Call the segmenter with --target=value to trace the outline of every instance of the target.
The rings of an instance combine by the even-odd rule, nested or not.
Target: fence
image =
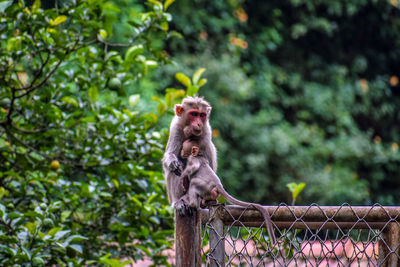
[[[184,217],[176,216],[176,266],[315,266],[400,266],[400,207],[389,207],[377,205],[362,207],[353,207],[346,204],[339,206],[319,206],[314,204],[310,206],[290,206],[282,204],[278,206],[265,206],[271,215],[277,241],[275,245],[271,244],[262,216],[258,211],[250,207],[216,205],[208,209],[200,210],[192,217]]]

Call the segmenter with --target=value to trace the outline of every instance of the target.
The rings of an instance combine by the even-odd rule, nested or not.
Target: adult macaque
[[[170,126],[170,134],[165,153],[162,160],[164,175],[166,179],[168,199],[170,203],[174,206],[177,201],[183,196],[184,192],[181,185],[180,175],[183,169],[183,161],[180,155],[183,142],[190,136],[195,137],[203,142],[203,146],[202,150],[204,156],[208,161],[212,170],[216,171],[217,167],[216,152],[215,146],[212,142],[211,129],[209,122],[211,107],[203,98],[197,97],[186,97],[182,102],[182,103],[175,106],[175,115]]]
[[[245,207],[252,206],[261,212],[264,218],[267,229],[273,245],[277,242],[274,233],[270,216],[267,210],[263,208],[260,204],[245,202],[238,200],[227,193],[215,172],[210,168],[208,160],[202,153],[202,140],[196,139],[189,139],[184,142],[182,146],[181,156],[183,157],[187,156],[187,164],[181,176],[182,181],[189,180],[189,187],[187,193],[181,197],[180,202],[188,204],[191,209],[196,209],[205,204],[206,201],[215,201],[221,193],[229,203]]]

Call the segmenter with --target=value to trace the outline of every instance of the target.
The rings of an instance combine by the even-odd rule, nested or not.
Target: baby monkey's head
[[[182,147],[181,153],[181,157],[185,159],[189,157],[190,155],[195,156],[197,156],[199,151],[199,147],[196,142],[189,139],[185,141],[184,140]]]

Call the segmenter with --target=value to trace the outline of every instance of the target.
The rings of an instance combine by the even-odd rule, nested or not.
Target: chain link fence
[[[308,206],[290,206],[283,204],[277,206],[266,206],[271,216],[277,241],[273,246],[271,242],[261,214],[250,206],[246,207],[217,205],[200,211],[198,215],[198,223],[202,225],[200,246],[201,256],[201,263],[190,266],[332,266],[400,266],[400,217],[400,207],[385,207],[378,204],[366,207],[353,207],[347,204],[339,206],[319,206],[315,204]]]

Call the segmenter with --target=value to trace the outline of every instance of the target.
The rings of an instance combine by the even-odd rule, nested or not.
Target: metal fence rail
[[[339,206],[319,206],[315,204],[308,206],[289,206],[285,204],[277,206],[265,206],[271,215],[278,244],[271,244],[262,216],[258,211],[250,207],[246,207],[217,205],[200,211],[192,218],[176,217],[177,266],[328,266],[400,266],[400,207],[389,207],[378,205],[359,207],[353,207],[347,204]],[[186,227],[181,223],[186,222]]]

